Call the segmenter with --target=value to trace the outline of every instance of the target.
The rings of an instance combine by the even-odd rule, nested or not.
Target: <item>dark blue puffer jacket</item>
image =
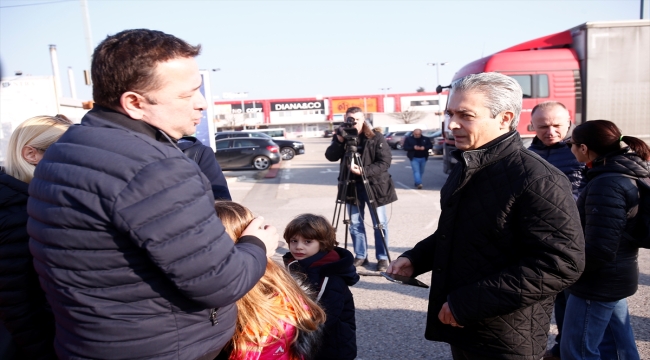
[[[40,286],[37,274],[34,269],[32,256],[29,251],[29,238],[26,228],[28,218],[26,209],[28,198],[28,184],[6,174],[0,168],[0,319],[6,326],[17,349],[16,359],[56,359],[53,345],[54,337],[54,318],[43,291]]]
[[[234,333],[236,314],[235,302],[254,286],[264,272],[266,264],[265,245],[256,237],[245,237],[235,246],[215,213],[210,184],[196,164],[168,142],[161,132],[145,123],[108,109],[96,107],[83,118],[81,125],[73,126],[45,153],[30,184],[27,210],[30,217],[27,227],[36,271],[54,313],[56,325],[55,350],[61,359],[192,359],[215,356]]]
[[[576,200],[586,183],[583,174],[585,168],[585,164],[577,161],[570,148],[568,148],[565,141],[560,142],[551,146],[546,146],[536,136],[529,147],[530,150],[537,154],[549,163],[557,168],[567,176],[571,184],[573,196]]]
[[[585,270],[579,280],[568,289],[570,293],[584,299],[607,302],[617,301],[632,295],[637,291],[639,278],[638,257],[638,246],[624,236],[624,232],[631,233],[637,220],[636,216],[639,199],[639,191],[635,180],[623,175],[641,178],[650,177],[650,166],[636,154],[624,149],[621,151],[593,161],[592,166],[587,172],[588,183],[577,202],[585,237],[586,261]]]
[[[309,281],[313,287],[314,293],[321,297],[317,300],[326,313],[327,318],[324,326],[322,342],[313,360],[351,360],[357,357],[355,308],[353,296],[349,288],[360,280],[353,263],[354,257],[350,251],[337,247],[329,252],[320,252],[306,259],[296,261],[289,252],[282,257],[290,272],[299,272],[307,275]]]
[[[191,136],[180,138],[177,145],[183,152],[187,156],[198,164],[201,170],[211,183],[213,192],[215,199],[226,200],[232,200],[225,177],[220,166],[216,160],[215,153],[209,146],[203,145],[201,141],[196,138]]]

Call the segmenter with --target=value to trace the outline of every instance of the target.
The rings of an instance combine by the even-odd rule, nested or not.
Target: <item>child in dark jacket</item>
[[[302,214],[293,219],[285,229],[284,238],[289,244],[290,252],[284,255],[284,262],[291,273],[300,273],[306,275],[313,288],[317,300],[326,312],[327,318],[325,324],[322,344],[314,358],[318,360],[333,359],[342,360],[353,359],[357,356],[356,337],[355,310],[353,296],[349,288],[360,280],[353,263],[354,257],[348,250],[337,247],[336,234],[334,229],[324,217],[312,214]]]

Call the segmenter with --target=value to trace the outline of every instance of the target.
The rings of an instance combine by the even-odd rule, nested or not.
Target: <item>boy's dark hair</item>
[[[289,223],[285,229],[283,237],[288,243],[295,235],[299,235],[306,239],[311,239],[320,242],[320,251],[332,251],[338,244],[335,231],[331,224],[322,216],[313,214],[302,214],[297,216]]]
[[[193,46],[178,38],[160,31],[144,29],[135,29],[122,31],[103,40],[95,49],[92,57],[91,74],[93,85],[93,99],[96,104],[106,107],[114,108],[119,106],[122,94],[128,91],[138,92],[146,98],[146,92],[154,90],[161,86],[155,75],[155,68],[158,63],[177,58],[186,58],[199,56],[201,45]]]

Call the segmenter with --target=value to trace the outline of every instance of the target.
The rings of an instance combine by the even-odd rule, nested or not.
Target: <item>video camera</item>
[[[356,141],[358,135],[358,131],[355,127],[355,125],[356,119],[352,117],[347,117],[345,122],[341,125],[340,130],[341,128],[341,133],[340,135],[344,137],[347,141],[354,140]]]

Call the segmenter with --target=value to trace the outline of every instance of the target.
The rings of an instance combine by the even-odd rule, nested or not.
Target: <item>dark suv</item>
[[[291,160],[296,154],[305,154],[305,146],[301,141],[273,139],[268,135],[258,132],[234,131],[225,131],[216,133],[215,140],[226,138],[241,137],[250,137],[270,139],[279,146],[282,160]]]
[[[247,169],[266,170],[272,165],[281,161],[278,145],[271,141],[271,139],[261,138],[224,138],[216,141],[216,151],[215,156],[222,170]]]

